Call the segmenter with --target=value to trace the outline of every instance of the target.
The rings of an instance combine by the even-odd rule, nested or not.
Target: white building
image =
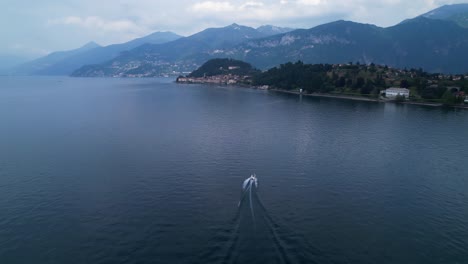
[[[410,94],[410,90],[405,88],[396,88],[392,87],[385,90],[386,97],[389,98],[394,98],[398,96],[398,95],[403,96],[406,98],[409,98]]]

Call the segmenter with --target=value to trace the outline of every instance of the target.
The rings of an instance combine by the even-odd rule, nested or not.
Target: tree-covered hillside
[[[431,101],[452,104],[462,102],[464,98],[464,94],[468,92],[468,80],[466,80],[464,75],[452,75],[430,74],[425,72],[420,69],[401,70],[373,64],[366,65],[357,63],[339,64],[319,64],[313,65],[300,62],[282,64],[267,71],[254,76],[253,80],[253,84],[259,86],[267,85],[273,88],[285,90],[295,90],[302,89],[307,93],[324,93],[378,97],[381,91],[390,87],[396,87],[407,88],[411,90],[411,99],[417,101]]]
[[[256,74],[259,70],[254,69],[251,65],[245,62],[237,60],[229,59],[213,59],[208,61],[196,70],[191,73],[188,77],[196,77],[194,78],[202,77],[206,77],[226,74],[239,75],[239,76]]]

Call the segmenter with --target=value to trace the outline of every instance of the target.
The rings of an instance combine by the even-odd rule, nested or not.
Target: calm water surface
[[[320,263],[468,263],[468,111],[460,111],[376,103],[309,98],[238,88],[178,85],[164,79],[96,79],[0,77],[0,263]],[[259,188],[245,196],[240,206],[241,184],[253,171],[259,177]]]

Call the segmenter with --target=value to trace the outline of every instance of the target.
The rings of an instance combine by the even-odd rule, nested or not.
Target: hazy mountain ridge
[[[54,65],[54,64],[67,59],[75,55],[81,54],[90,50],[101,47],[101,46],[94,42],[90,42],[77,49],[66,51],[62,51],[54,52],[48,55],[20,65],[8,71],[10,74],[21,75],[26,75],[39,74],[42,70]]]
[[[131,77],[154,76],[159,74],[189,72],[195,69],[206,61],[213,58],[231,58],[245,61],[260,69],[267,69],[286,62],[302,60],[306,63],[342,63],[353,62],[382,64],[400,68],[422,68],[428,72],[459,73],[468,71],[468,54],[464,51],[468,49],[468,30],[449,20],[427,18],[423,15],[392,27],[383,28],[368,24],[364,24],[347,21],[338,21],[318,26],[310,29],[300,29],[274,35],[254,34],[255,29],[234,24],[224,28],[210,29],[165,45],[140,47],[105,64],[86,67],[75,72],[74,76],[95,76],[94,72],[107,73],[103,76],[127,76]],[[443,8],[432,11],[432,16],[443,13],[447,16],[462,13],[459,8]],[[243,29],[251,33],[239,38]],[[234,29],[240,31],[232,33]]]
[[[383,28],[374,25],[351,22],[342,20],[317,26],[313,28],[292,30],[268,25],[255,28],[234,24],[220,28],[209,28],[187,37],[183,37],[173,40],[169,38],[159,43],[151,42],[144,38],[131,41],[127,43],[95,48],[54,62],[41,69],[35,69],[32,74],[55,74],[84,76],[146,77],[191,72],[208,60],[214,58],[231,58],[245,61],[260,69],[267,69],[287,62],[300,60],[306,63],[341,63],[354,62],[382,64],[402,68],[422,68],[428,72],[458,73],[468,71],[468,56],[464,50],[468,50],[468,31],[452,18],[465,15],[468,8],[468,4],[455,5],[444,6],[412,19],[407,20],[393,27]]]
[[[14,74],[29,75],[69,75],[76,69],[88,64],[96,64],[105,62],[119,56],[122,52],[127,51],[147,43],[163,43],[175,40],[182,37],[172,32],[156,32],[141,38],[138,38],[122,44],[114,44],[102,47],[92,42],[87,44],[79,49],[65,52],[56,52],[49,55],[24,64],[14,69]]]
[[[71,76],[109,76],[132,77],[140,77],[155,76],[163,74],[177,74],[181,72],[190,72],[212,57],[216,57],[220,54],[226,54],[226,51],[248,40],[257,39],[267,36],[253,28],[235,24],[220,28],[209,28],[195,34],[167,43],[156,45],[144,45],[122,54],[118,57],[101,65],[87,65],[74,72]]]
[[[24,63],[28,61],[28,59],[19,56],[11,55],[0,55],[0,75],[1,73],[2,75],[4,70],[5,72],[11,68]]]

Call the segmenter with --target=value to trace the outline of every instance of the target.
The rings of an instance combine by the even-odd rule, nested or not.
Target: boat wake
[[[286,226],[280,224],[269,214],[258,195],[258,180],[255,174],[243,181],[241,196],[236,213],[233,219],[229,230],[220,230],[215,239],[216,243],[200,256],[200,263],[224,263],[228,264],[241,263],[330,263],[326,259],[324,254],[318,249],[314,247],[304,238],[301,235],[289,230]]]

